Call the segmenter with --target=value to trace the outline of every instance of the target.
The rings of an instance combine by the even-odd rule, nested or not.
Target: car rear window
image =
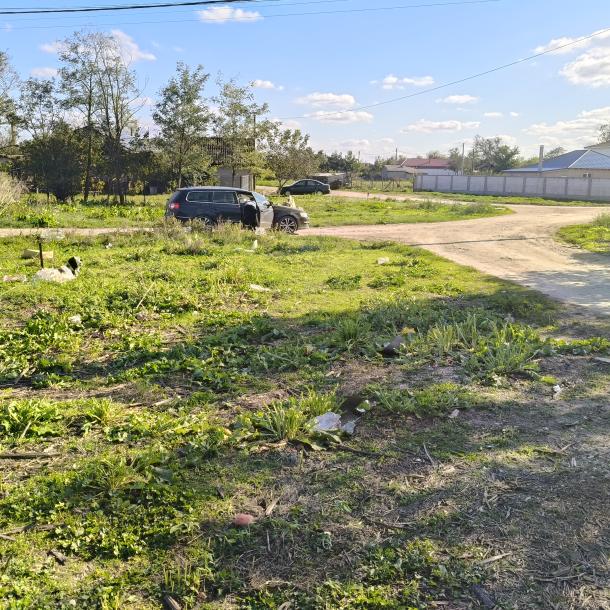
[[[190,202],[213,202],[213,191],[190,191],[187,195],[186,200]]]
[[[233,192],[229,191],[216,191],[213,195],[213,201],[217,203],[236,203],[235,196]]]

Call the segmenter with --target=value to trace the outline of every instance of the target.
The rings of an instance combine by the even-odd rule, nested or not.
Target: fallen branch
[[[499,554],[486,559],[480,562],[480,565],[486,565],[500,560],[513,554],[511,553],[513,552],[508,552],[500,554]]]
[[[432,467],[436,467],[436,463],[432,457],[431,456],[427,448],[425,442],[423,445],[424,452],[426,457],[429,461],[431,463]]]

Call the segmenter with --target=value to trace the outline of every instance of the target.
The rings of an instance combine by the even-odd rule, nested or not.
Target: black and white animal
[[[80,257],[71,257],[66,264],[59,268],[44,268],[39,270],[32,278],[33,281],[43,281],[59,283],[64,283],[75,279],[78,275],[82,265]]]

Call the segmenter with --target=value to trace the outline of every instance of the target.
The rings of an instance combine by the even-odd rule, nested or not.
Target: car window
[[[213,201],[216,203],[232,203],[230,204],[236,203],[235,197],[233,192],[229,191],[216,191],[213,195]]]
[[[186,200],[190,202],[213,202],[213,191],[190,191],[187,195]]]
[[[241,205],[248,202],[254,200],[254,198],[252,195],[245,193],[238,193],[237,195],[238,201]]]
[[[264,196],[259,193],[255,192],[252,194],[254,199],[259,205],[264,206],[269,206],[270,204],[269,200]]]
[[[307,181],[307,186],[316,186],[316,181],[310,180]]]
[[[293,185],[298,186],[305,186],[307,181],[303,180],[299,180],[301,181],[298,181]]]

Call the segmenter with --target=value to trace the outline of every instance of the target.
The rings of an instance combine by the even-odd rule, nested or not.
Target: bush
[[[26,188],[24,184],[5,173],[0,172],[0,216],[6,214],[12,206],[19,202],[22,195],[26,192]]]

